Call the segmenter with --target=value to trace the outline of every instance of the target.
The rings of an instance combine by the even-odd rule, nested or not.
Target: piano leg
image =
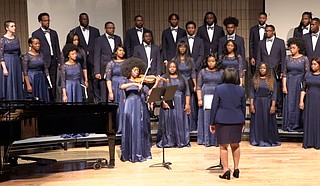
[[[109,147],[109,156],[110,160],[109,163],[108,168],[114,168],[115,164],[115,131],[113,123],[113,114],[109,112],[108,117],[108,133],[107,135]]]

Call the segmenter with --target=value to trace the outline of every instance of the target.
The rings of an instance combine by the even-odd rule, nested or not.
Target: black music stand
[[[174,86],[170,86],[155,88],[153,89],[151,94],[149,97],[148,101],[149,103],[159,101],[162,103],[163,101],[167,101],[170,103],[168,103],[171,109],[173,106],[173,102],[174,96],[178,86],[176,85]],[[169,162],[165,162],[164,142],[165,130],[164,118],[165,120],[164,113],[162,115],[162,123],[159,122],[159,126],[160,124],[162,128],[162,152],[163,158],[162,163],[159,163],[148,166],[151,167],[164,167],[168,169],[168,170],[172,170],[170,166],[173,163]]]

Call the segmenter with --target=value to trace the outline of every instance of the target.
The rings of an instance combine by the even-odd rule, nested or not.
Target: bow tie
[[[303,25],[302,30],[306,29],[307,30],[308,30],[308,26],[306,26],[304,27]]]
[[[142,32],[142,28],[137,28],[136,30],[140,32]]]
[[[267,42],[272,42],[274,40],[270,38],[271,39],[266,39]]]
[[[259,24],[259,29],[265,29],[265,26],[260,26]]]
[[[213,30],[214,28],[215,27],[211,26],[206,29],[210,30]]]
[[[49,29],[47,30],[42,31],[45,33],[43,34],[49,33],[50,35],[50,30]]]
[[[114,39],[114,36],[112,36],[108,35],[108,39]]]
[[[194,39],[196,37],[194,36],[188,36],[188,39]]]
[[[234,36],[232,35],[227,35],[227,40],[235,40]]]
[[[171,28],[171,31],[176,31],[177,33],[178,29],[176,28]]]
[[[151,44],[146,44],[143,46],[147,47],[151,47]]]
[[[318,37],[318,33],[312,33],[311,36],[314,37]]]
[[[89,27],[83,27],[82,30],[84,31],[89,30]]]

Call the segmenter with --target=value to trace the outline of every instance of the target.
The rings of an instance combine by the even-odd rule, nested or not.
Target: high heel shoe
[[[230,177],[231,171],[230,170],[226,171],[223,175],[219,175],[219,178],[224,179],[230,180]]]
[[[233,173],[233,177],[238,178],[239,178],[239,173],[240,173],[239,169],[235,169]]]

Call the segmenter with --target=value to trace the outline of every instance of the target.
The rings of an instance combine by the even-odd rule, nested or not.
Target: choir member
[[[217,23],[217,19],[216,15],[212,12],[207,12],[204,17],[204,24],[198,28],[197,35],[198,36],[203,40],[204,44],[204,56],[218,52],[219,39],[225,35],[222,27],[218,26]]]
[[[243,59],[241,55],[237,53],[238,48],[236,42],[233,40],[228,40],[225,44],[222,52],[222,56],[221,54],[219,58],[219,63],[221,64],[221,68],[224,69],[228,68],[229,67],[236,69],[238,73],[240,80],[240,85],[243,86],[244,86],[243,73]]]
[[[145,70],[145,66],[142,60],[133,56],[125,61],[121,68],[123,76],[126,78],[120,85],[120,89],[124,90],[126,95],[123,116],[122,130],[121,147],[121,161],[140,162],[145,161],[152,158],[151,153],[151,145],[150,116],[146,104],[146,100],[148,93],[148,87],[144,85],[140,82],[136,82],[140,74]]]
[[[320,42],[319,38],[320,30],[320,19],[318,18],[314,18],[311,20],[310,27],[311,33],[304,34],[302,37],[304,39],[305,43],[306,51],[306,55],[310,61],[314,58],[320,56]]]
[[[188,43],[184,41],[180,41],[177,45],[177,52],[175,56],[172,60],[175,61],[178,66],[179,71],[187,82],[189,87],[191,99],[190,101],[191,109],[191,114],[187,117],[189,117],[190,131],[194,131],[197,130],[197,118],[198,110],[196,100],[196,74],[194,66],[193,58],[190,56],[188,48]]]
[[[206,58],[202,69],[199,73],[197,79],[197,94],[199,110],[198,113],[198,124],[197,143],[203,145],[207,147],[212,146],[217,146],[216,135],[211,133],[209,129],[210,129],[210,110],[212,109],[207,106],[211,106],[212,100],[214,96],[216,86],[221,84],[222,72],[218,67],[218,60],[216,55],[211,54]]]
[[[307,57],[303,55],[304,50],[305,48],[303,39],[298,37],[293,37],[295,38],[291,38],[287,41],[287,45],[290,50],[291,54],[287,56],[284,64],[283,65],[283,77],[282,81],[283,86],[282,90],[284,95],[283,104],[283,111],[282,128],[284,131],[295,132],[303,131],[302,111],[299,109],[301,86],[306,73],[310,71],[310,63]]]
[[[125,50],[124,46],[121,44],[115,47],[113,54],[113,60],[109,61],[106,67],[106,83],[108,91],[108,101],[111,102],[118,104],[118,109],[116,118],[117,132],[119,133],[121,132],[122,124],[121,117],[123,113],[124,107],[124,91],[119,88],[119,86],[124,79],[125,78],[122,74],[121,70],[121,66],[124,64],[125,58]]]
[[[304,12],[302,15],[301,20],[299,26],[294,29],[293,37],[298,37],[302,38],[303,35],[309,33],[311,33],[310,25],[312,18],[312,13],[310,12]]]
[[[62,102],[81,102],[83,101],[81,84],[83,84],[83,78],[81,64],[77,62],[78,49],[75,45],[71,44],[68,44],[64,46],[63,50],[64,58],[68,59],[61,67],[61,78],[62,98]]]
[[[276,82],[272,74],[271,68],[268,64],[264,63],[259,63],[258,68],[252,80],[250,88],[250,110],[251,114],[250,127],[250,144],[254,146],[280,146],[280,141],[278,131],[276,118],[275,114],[276,106],[277,89]]]
[[[320,127],[319,112],[320,106],[319,108],[320,94],[320,56],[311,61],[311,72],[307,73],[305,77],[304,84],[301,94],[299,107],[304,110],[304,129],[303,144],[303,148],[310,148],[312,147],[316,149],[320,149]]]
[[[160,147],[190,147],[190,136],[189,123],[187,115],[190,114],[190,93],[188,84],[184,77],[180,73],[178,69],[178,65],[175,61],[171,61],[167,63],[166,73],[163,77],[168,79],[168,82],[162,81],[159,86],[171,86],[176,85],[178,86],[174,96],[174,100],[165,102],[162,103],[162,107],[160,113],[160,119],[159,124],[157,146]],[[166,136],[161,136],[164,134]]]
[[[32,37],[28,39],[28,42],[30,49],[23,57],[22,65],[24,78],[26,86],[27,96],[30,97],[36,97],[40,100],[47,101],[50,101],[48,88],[49,86],[48,82],[47,77],[49,77],[49,73],[48,68],[44,62],[44,58],[42,54],[40,52],[40,42],[38,38]]]
[[[21,54],[20,47],[20,43],[19,39],[15,34],[16,30],[16,26],[14,21],[9,20],[4,22],[4,26],[6,31],[5,35],[0,38],[0,61],[1,65],[0,74],[0,99],[9,100],[24,99],[23,87],[22,78],[22,69],[20,55]]]
[[[40,24],[41,25],[39,29],[38,29],[32,33],[32,37],[37,37],[40,41],[40,53],[44,56],[44,60],[47,65],[49,70],[50,80],[52,84],[52,88],[50,92],[49,91],[50,97],[50,101],[56,101],[57,96],[56,92],[57,70],[58,65],[61,61],[61,54],[60,49],[59,40],[57,32],[49,27],[50,25],[50,17],[48,13],[44,12],[45,13],[40,13],[38,16],[38,20]]]
[[[233,175],[235,178],[239,178],[239,173],[240,147],[239,143],[241,142],[242,129],[245,122],[246,103],[245,92],[244,88],[239,86],[239,77],[236,69],[232,68],[226,68],[223,73],[222,78],[222,84],[217,86],[214,95],[215,93],[212,103],[211,110],[210,131],[217,134],[217,142],[220,148],[220,155],[224,173],[223,175],[219,175],[219,178],[224,179],[230,180],[231,171],[228,164],[228,148],[230,144],[230,148],[231,147],[234,165],[234,170]]]

